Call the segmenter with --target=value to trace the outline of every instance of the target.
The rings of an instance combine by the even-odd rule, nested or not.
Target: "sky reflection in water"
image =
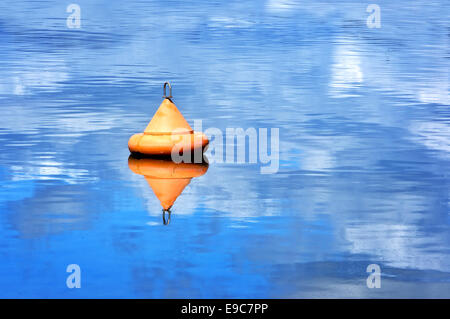
[[[448,32],[449,3],[445,1],[381,1],[381,29],[369,29],[366,25],[366,4],[350,1],[342,3],[270,0],[264,2],[230,1],[226,4],[176,1],[163,2],[149,1],[77,1],[82,10],[82,29],[74,30],[66,28],[66,2],[1,1],[0,6],[0,274],[0,297],[191,297],[287,297],[450,297],[449,206],[450,134]],[[191,124],[194,119],[203,119],[203,127],[280,128],[280,166],[278,174],[261,175],[260,165],[212,164],[205,175],[193,179],[173,205],[170,225],[162,226],[161,206],[144,177],[133,173],[128,166],[127,138],[143,129],[161,101],[161,84],[168,79],[172,82],[174,101]],[[366,288],[366,266],[372,263],[380,264],[383,273],[381,290]],[[74,262],[82,268],[82,289],[67,289],[65,267]]]

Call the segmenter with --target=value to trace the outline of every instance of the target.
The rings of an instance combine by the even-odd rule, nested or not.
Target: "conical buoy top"
[[[179,133],[184,133],[188,134],[193,132],[191,127],[175,105],[169,98],[165,98],[159,107],[152,119],[149,123],[144,132],[144,134],[153,134],[157,135],[166,134],[170,134],[174,132]]]
[[[172,90],[171,86],[169,82],[164,82],[164,99],[150,122],[146,128],[143,134],[152,134],[156,135],[169,134],[175,132],[179,134],[190,134],[194,132],[186,120],[171,99],[172,99]],[[166,95],[166,86],[169,86],[169,96]]]

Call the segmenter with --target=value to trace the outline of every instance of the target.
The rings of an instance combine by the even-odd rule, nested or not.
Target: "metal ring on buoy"
[[[163,94],[164,92],[163,98],[166,98],[171,99],[172,97],[172,88],[170,83],[169,82],[165,82],[164,85],[163,90]],[[166,88],[167,84],[169,87],[169,96],[166,96]]]
[[[161,210],[163,211],[163,215],[162,216],[163,220],[163,224],[166,225],[168,225],[170,222],[171,213],[170,209],[164,210],[166,209]],[[168,212],[168,217],[166,221],[165,214],[167,212]]]

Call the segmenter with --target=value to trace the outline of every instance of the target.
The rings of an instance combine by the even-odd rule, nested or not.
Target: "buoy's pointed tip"
[[[144,132],[148,134],[151,133],[165,133],[180,132],[182,129],[189,133],[192,129],[186,120],[171,99],[166,97],[162,102],[159,107],[155,114],[149,123]]]

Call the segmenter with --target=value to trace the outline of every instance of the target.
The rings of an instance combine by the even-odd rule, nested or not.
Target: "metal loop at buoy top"
[[[163,90],[163,94],[164,92],[163,98],[166,98],[171,99],[172,97],[172,88],[170,83],[169,82],[165,82],[164,85]],[[167,84],[169,87],[169,96],[166,96],[166,88]]]

